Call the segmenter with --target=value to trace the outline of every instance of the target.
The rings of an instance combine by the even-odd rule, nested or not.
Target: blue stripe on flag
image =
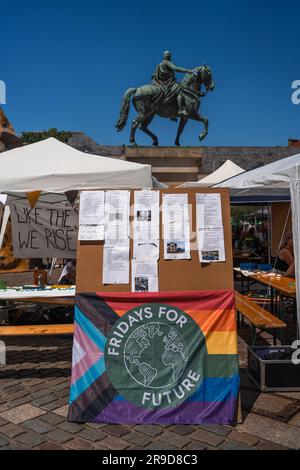
[[[225,401],[233,397],[237,397],[239,390],[240,379],[238,374],[233,375],[233,376],[225,378],[205,378],[201,383],[199,387],[195,392],[187,401],[198,402],[220,402]],[[123,396],[119,394],[114,399],[114,401],[127,401]],[[151,391],[148,388],[147,391]],[[163,389],[160,391],[163,392]]]
[[[81,311],[78,306],[75,306],[75,323],[77,322],[79,325],[90,339],[94,342],[96,346],[98,346],[100,350],[104,351],[105,346],[106,342],[106,338],[93,324]]]
[[[239,389],[239,385],[240,381],[239,374],[236,374],[230,377],[206,378],[203,380],[198,388],[195,392],[189,399],[189,401],[202,402],[217,402],[224,401],[230,398],[230,396],[237,397]]]
[[[71,385],[70,394],[70,404],[82,393],[89,387],[91,386],[94,381],[104,373],[105,369],[105,365],[104,356],[102,356],[99,360],[86,371],[75,383]]]

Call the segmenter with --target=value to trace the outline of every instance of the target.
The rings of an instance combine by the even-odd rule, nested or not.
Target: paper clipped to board
[[[82,191],[80,195],[79,226],[78,239],[82,241],[97,240],[104,240],[104,215],[105,195],[105,191]]]
[[[103,254],[103,284],[129,284],[129,267],[130,227],[129,223],[130,205],[130,191],[123,190],[117,191],[106,191],[105,200],[105,238]]]
[[[196,215],[197,237],[199,258],[200,262],[208,263],[213,262],[221,262],[225,261],[225,251],[224,234],[222,216],[221,195],[218,193],[196,193]]]
[[[191,259],[190,248],[190,222],[189,217],[188,194],[163,194],[162,213],[163,217],[164,259]]]

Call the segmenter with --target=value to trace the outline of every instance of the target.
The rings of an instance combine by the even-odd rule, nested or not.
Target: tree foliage
[[[22,132],[22,135],[23,145],[34,143],[39,141],[44,140],[50,137],[54,137],[62,142],[67,143],[73,133],[62,130],[60,131],[55,128],[50,129],[39,132]]]

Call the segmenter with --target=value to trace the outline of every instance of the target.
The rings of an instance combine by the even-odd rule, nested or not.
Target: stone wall
[[[274,162],[274,161],[294,155],[300,152],[296,147],[282,146],[276,146],[272,147],[203,147],[202,169],[203,173],[208,174],[219,168],[228,158],[245,170],[249,170]]]
[[[228,158],[245,170],[249,170],[295,154],[300,153],[299,140],[290,138],[287,146],[245,147],[240,146],[224,147],[220,146],[178,147],[139,147],[121,145],[115,146],[99,144],[83,132],[71,132],[71,137],[67,143],[73,147],[83,152],[136,162],[151,165],[153,173],[160,181],[176,185],[186,181],[195,181],[219,168]],[[9,122],[1,108],[0,109],[0,152],[22,144],[21,140],[15,134],[13,127]]]
[[[179,184],[186,181],[195,181],[219,168],[228,158],[245,170],[250,170],[255,168],[295,154],[300,153],[300,149],[295,144],[291,145],[290,141],[288,146],[260,147],[244,147],[240,146],[236,147],[212,147],[205,146],[197,147],[161,147],[119,146],[113,146],[98,144],[92,139],[83,133],[77,132],[72,135],[68,143],[72,146],[82,151],[99,155],[115,158],[119,158],[134,162],[148,164],[152,166],[153,175],[157,177],[160,181],[172,184]]]
[[[192,158],[201,162],[201,169],[203,173],[208,174],[220,167],[228,158],[246,170],[249,170],[295,154],[300,152],[298,145],[265,147],[247,146],[216,147],[212,146],[190,147],[169,147],[117,146],[98,144],[93,139],[82,132],[73,132],[68,144],[82,151],[98,155],[114,157],[147,162],[154,159],[164,159],[168,158],[168,161],[180,159],[188,161]]]
[[[82,132],[72,132],[72,135],[68,142],[69,145],[83,152],[89,153],[97,155],[116,157],[122,158],[125,146],[112,146],[99,144],[89,136]]]

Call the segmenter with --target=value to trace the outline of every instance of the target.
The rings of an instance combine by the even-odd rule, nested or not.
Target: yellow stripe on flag
[[[237,333],[234,331],[215,331],[204,333],[206,340],[207,354],[237,354]]]

